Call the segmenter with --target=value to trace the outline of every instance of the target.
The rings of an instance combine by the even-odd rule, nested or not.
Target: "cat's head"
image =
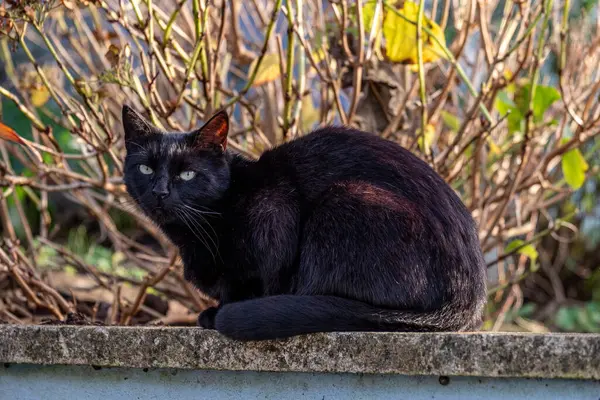
[[[177,132],[167,133],[157,128],[132,109],[125,105],[122,111],[122,117],[125,136],[126,155],[124,171],[124,179],[128,192],[146,214],[159,224],[185,219],[205,210],[220,199],[228,188],[230,179],[229,167],[225,153],[227,143],[228,119],[226,112],[220,112],[215,115],[199,129],[185,133]]]

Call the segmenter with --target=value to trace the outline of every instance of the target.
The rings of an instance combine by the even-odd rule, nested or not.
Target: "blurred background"
[[[124,149],[120,115],[122,103],[130,104],[155,124],[168,130],[189,130],[199,126],[216,111],[224,108],[231,114],[230,147],[253,158],[269,148],[328,124],[348,124],[398,142],[432,165],[460,195],[478,223],[489,274],[485,330],[546,332],[551,331],[600,332],[600,205],[598,199],[600,111],[600,24],[597,0],[434,0],[428,1],[266,0],[0,0],[0,321],[11,323],[149,324],[193,325],[199,312],[214,302],[183,281],[177,251],[135,207],[121,183]]]

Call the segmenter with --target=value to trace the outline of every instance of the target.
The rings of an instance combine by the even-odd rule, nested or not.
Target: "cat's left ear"
[[[140,137],[159,132],[154,126],[133,109],[127,105],[123,105],[122,110],[122,120],[125,136],[125,140],[128,141]]]
[[[215,148],[225,152],[227,145],[227,138],[229,127],[229,121],[227,111],[220,111],[210,118],[201,128],[194,132],[194,147],[201,149],[208,149]]]

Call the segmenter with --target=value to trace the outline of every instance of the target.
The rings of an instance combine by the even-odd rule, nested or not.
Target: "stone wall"
[[[91,365],[103,367],[161,368],[246,371],[304,372],[389,374],[443,376],[462,376],[600,380],[600,335],[583,334],[449,333],[340,333],[308,335],[280,341],[254,342],[238,342],[227,339],[215,332],[196,328],[64,326],[34,326],[0,325],[0,363],[17,363],[51,365]]]

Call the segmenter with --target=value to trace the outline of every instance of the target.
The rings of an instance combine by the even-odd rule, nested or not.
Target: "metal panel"
[[[216,371],[162,369],[103,368],[87,366],[45,366],[26,364],[12,364],[0,368],[0,400],[89,400],[93,399],[110,400],[140,399],[151,400],[180,400],[271,399],[275,400],[298,399],[403,399],[410,400],[433,399],[456,400],[481,399],[566,399],[598,400],[600,396],[600,382],[589,380],[453,377],[349,374],[282,372]]]

